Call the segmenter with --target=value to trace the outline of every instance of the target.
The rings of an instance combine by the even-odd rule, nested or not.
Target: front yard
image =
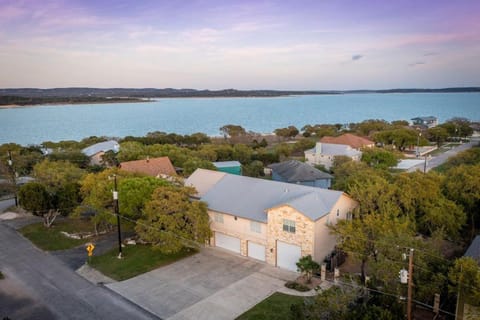
[[[60,232],[76,233],[92,232],[93,228],[90,221],[79,219],[63,219],[65,220],[56,221],[50,228],[46,228],[42,223],[37,223],[26,226],[20,229],[20,233],[42,250],[50,251],[71,249],[85,243],[95,240],[94,237],[78,239],[69,238]]]
[[[236,320],[268,320],[272,319],[279,320],[294,320],[295,317],[291,310],[292,305],[301,305],[304,301],[304,299],[309,299],[299,296],[293,296],[278,292],[276,292],[269,297],[258,304],[238,317]]]
[[[128,279],[182,259],[198,252],[194,249],[188,248],[184,248],[179,252],[175,254],[163,254],[153,249],[148,245],[135,245],[129,245],[123,248],[122,247],[123,258],[118,260],[118,248],[113,249],[102,255],[96,256],[94,255],[91,259],[90,265],[110,278],[120,281]]]

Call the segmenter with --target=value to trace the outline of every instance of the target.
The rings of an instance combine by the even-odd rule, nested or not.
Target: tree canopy
[[[146,205],[144,211],[144,216],[138,220],[135,229],[141,239],[150,243],[158,250],[165,253],[174,253],[179,251],[185,246],[192,246],[193,243],[203,243],[210,238],[211,234],[209,223],[209,217],[207,211],[207,206],[204,202],[196,201],[190,201],[189,195],[193,193],[192,188],[168,186],[162,186],[155,190],[150,201]]]

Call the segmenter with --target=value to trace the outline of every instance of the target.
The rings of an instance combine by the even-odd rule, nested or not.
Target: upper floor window
[[[214,216],[214,221],[218,223],[224,223],[224,221],[223,214],[219,213],[215,213]]]
[[[250,231],[253,232],[257,233],[261,233],[261,225],[260,223],[255,221],[251,221],[250,224]]]
[[[296,229],[295,225],[295,221],[286,219],[283,219],[283,231],[289,232],[291,233],[295,233],[295,229]]]

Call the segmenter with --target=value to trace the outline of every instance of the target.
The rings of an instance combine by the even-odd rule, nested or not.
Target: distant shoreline
[[[127,103],[142,103],[155,101],[165,99],[202,99],[231,98],[251,98],[255,99],[260,98],[276,98],[305,96],[342,95],[365,94],[413,94],[430,93],[434,94],[443,93],[480,93],[480,87],[472,87],[468,88],[423,89],[399,89],[377,90],[360,90],[338,91],[302,91],[294,92],[270,91],[269,94],[256,94],[258,91],[237,91],[232,95],[216,92],[217,94],[205,95],[200,91],[184,95],[178,94],[174,94],[158,96],[125,96],[121,98],[114,98],[98,96],[91,97],[92,101],[88,101],[84,96],[66,96],[62,97],[40,96],[31,97],[27,96],[11,96],[2,95],[2,92],[13,90],[22,90],[20,89],[0,89],[0,109],[26,108],[38,106],[73,105],[98,104]],[[14,97],[28,101],[28,103],[14,103],[2,104],[2,98],[9,98]],[[63,98],[70,101],[56,101],[48,102],[51,99],[61,100]],[[35,89],[38,90],[52,90],[50,89]],[[79,99],[78,101],[72,101],[70,100]],[[105,89],[95,89],[99,91]],[[119,89],[122,90],[131,90],[129,89]],[[38,101],[29,101],[29,99]]]
[[[35,103],[29,104],[16,104],[0,105],[0,109],[9,109],[24,108],[28,108],[40,106],[54,106],[73,105],[96,104],[102,104],[125,103],[141,103],[150,102],[153,100],[139,99],[129,99],[131,100],[123,99],[114,100],[108,101],[109,100],[101,101],[90,101],[56,102]]]

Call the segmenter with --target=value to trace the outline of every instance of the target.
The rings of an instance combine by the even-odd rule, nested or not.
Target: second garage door
[[[215,232],[215,245],[222,248],[238,253],[240,253],[240,239],[217,232]]]
[[[296,263],[297,263],[301,256],[301,247],[292,244],[284,243],[286,242],[277,241],[277,266],[281,268],[287,269],[293,271],[297,271]]]
[[[249,241],[248,242],[248,256],[258,260],[265,261],[265,246]]]

